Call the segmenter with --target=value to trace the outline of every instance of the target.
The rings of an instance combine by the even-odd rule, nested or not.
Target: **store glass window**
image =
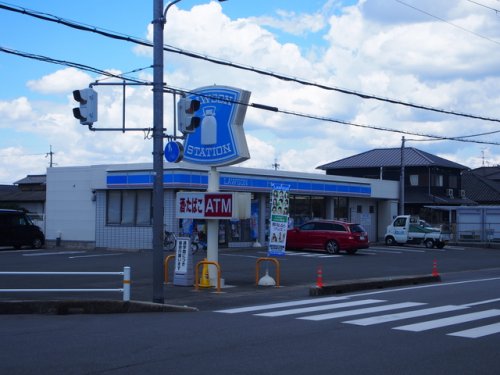
[[[152,221],[152,209],[151,204],[152,200],[152,192],[147,190],[113,190],[107,192],[106,223],[109,225],[119,225],[136,226],[151,225]]]
[[[299,226],[308,221],[317,218],[325,218],[326,212],[326,203],[324,197],[312,196],[290,195],[289,200],[290,205],[289,210],[289,214],[294,226]]]

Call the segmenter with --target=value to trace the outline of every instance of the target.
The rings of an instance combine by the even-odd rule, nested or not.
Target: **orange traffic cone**
[[[432,276],[435,277],[439,276],[437,265],[437,260],[435,260],[434,259],[433,264]]]
[[[322,268],[320,265],[317,270],[317,274],[316,287],[321,288],[324,286],[323,281],[323,275]]]
[[[210,288],[211,286],[209,277],[209,273],[208,264],[204,263],[203,265],[202,274],[199,281],[199,287],[206,288]]]

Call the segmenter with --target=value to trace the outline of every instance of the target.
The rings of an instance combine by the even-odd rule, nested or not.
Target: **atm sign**
[[[207,193],[201,192],[197,193],[187,192],[178,192],[176,199],[176,213],[178,218],[197,218],[201,219],[205,218],[218,219],[218,218],[225,219],[233,217],[233,213],[234,195],[231,193]]]
[[[210,194],[206,193],[204,201],[205,201],[204,209],[205,213],[205,217],[223,217],[228,218],[232,217],[233,194]]]

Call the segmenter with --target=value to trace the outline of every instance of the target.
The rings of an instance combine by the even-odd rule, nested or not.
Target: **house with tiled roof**
[[[404,148],[387,148],[375,149],[316,167],[325,171],[327,175],[336,175],[400,181],[404,175],[404,208],[405,214],[417,215],[432,221],[431,214],[424,206],[449,205],[469,205],[477,203],[468,196],[462,180],[462,174],[469,169],[468,167],[412,147]],[[433,211],[432,215],[440,215]],[[435,218],[436,222],[442,218]]]
[[[482,205],[500,205],[500,169],[499,165],[494,167],[482,167],[464,172],[462,175],[462,184],[467,193],[467,197]]]
[[[29,175],[24,178],[16,182],[12,185],[0,185],[0,207],[4,208],[21,209],[31,214],[32,218],[36,220],[36,224],[42,226],[40,222],[41,220],[42,222],[45,214],[46,190],[46,175]]]

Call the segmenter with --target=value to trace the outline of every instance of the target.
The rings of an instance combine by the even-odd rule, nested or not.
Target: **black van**
[[[45,243],[45,236],[38,226],[34,225],[30,218],[22,211],[14,210],[0,209],[0,246],[12,246],[17,249],[19,249],[23,246],[29,246],[36,249],[41,248]]]

